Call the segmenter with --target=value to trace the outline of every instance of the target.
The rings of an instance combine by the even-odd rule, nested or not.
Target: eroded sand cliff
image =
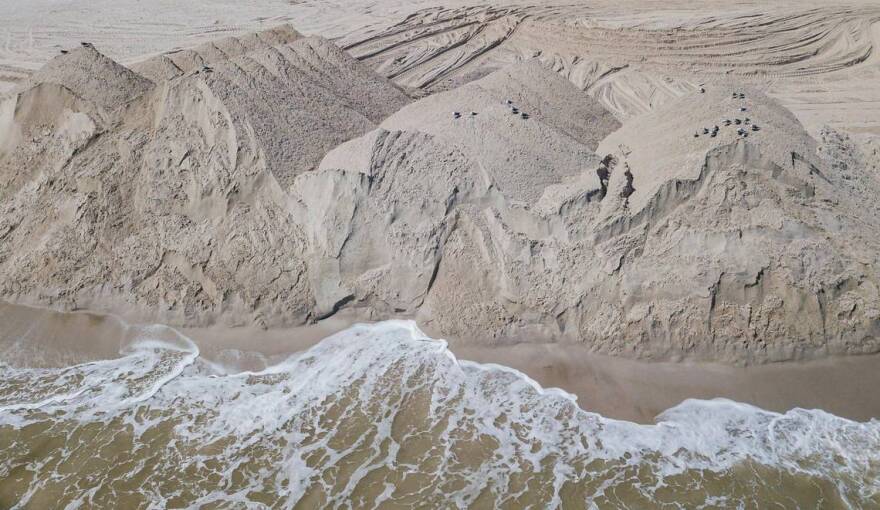
[[[437,334],[480,342],[552,341],[584,343],[600,353],[639,357],[753,362],[880,351],[878,275],[877,138],[850,136],[828,128],[811,135],[789,111],[759,88],[730,77],[715,77],[703,84],[666,82],[663,100],[640,108],[639,95],[619,96],[621,83],[603,90],[604,65],[522,57],[520,64],[453,69],[454,82],[427,81],[437,92],[417,100],[330,42],[282,27],[155,56],[127,69],[87,44],[59,55],[0,100],[0,299],[67,309],[99,309],[182,326],[220,324],[274,327],[307,323],[346,310],[369,320],[412,315]],[[421,85],[422,66],[392,73],[384,63],[376,69],[406,85]],[[623,80],[634,87],[651,77],[642,73]]]

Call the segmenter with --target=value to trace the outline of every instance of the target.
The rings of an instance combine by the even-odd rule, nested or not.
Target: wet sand
[[[598,355],[581,346],[548,343],[495,346],[469,346],[450,342],[450,349],[458,359],[501,365],[519,370],[546,388],[560,388],[577,396],[580,407],[607,417],[650,424],[658,414],[689,398],[703,399],[724,398],[754,405],[771,411],[784,412],[793,408],[818,409],[861,422],[880,416],[880,355],[851,356],[740,367],[712,363],[641,361]],[[306,349],[332,334],[346,328],[354,322],[337,318],[315,326],[265,331],[254,328],[193,328],[181,330],[197,343],[205,356],[226,349],[257,350],[273,361],[290,353]]]
[[[751,404],[772,411],[783,412],[793,408],[818,409],[858,421],[866,421],[880,416],[880,356],[872,355],[830,358],[814,361],[790,362],[742,367],[705,363],[636,361],[596,355],[579,346],[551,344],[522,344],[503,348],[461,347],[452,349],[459,358],[485,363],[495,363],[518,369],[546,387],[558,387],[576,395],[581,408],[612,418],[651,423],[656,415],[688,398],[707,399],[720,397]]]
[[[860,421],[880,417],[880,355],[829,358],[821,360],[738,367],[707,363],[638,361],[597,355],[580,346],[555,344],[523,344],[494,347],[454,345],[450,348],[459,359],[503,365],[523,372],[545,387],[558,387],[576,395],[581,408],[612,418],[651,423],[656,415],[688,398],[726,398],[781,412],[792,408],[821,409],[836,415]],[[114,357],[131,332],[121,319],[112,316],[85,312],[62,313],[36,308],[0,303],[0,357],[6,361],[24,363],[23,357],[34,357],[43,366]],[[314,326],[268,330],[253,328],[189,328],[179,330],[198,344],[203,356],[209,359],[229,359],[229,351],[258,353],[269,363],[305,349],[354,322],[353,318],[337,317]],[[242,357],[244,368],[258,368],[261,361]]]

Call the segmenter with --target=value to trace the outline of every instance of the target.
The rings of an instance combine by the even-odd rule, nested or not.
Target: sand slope
[[[92,48],[78,48],[53,60],[15,93],[2,100],[0,130],[5,143],[0,154],[0,240],[1,293],[16,300],[64,307],[109,309],[179,324],[206,324],[221,320],[229,324],[303,323],[312,313],[312,297],[301,257],[304,241],[283,189],[287,180],[317,164],[325,149],[374,127],[375,121],[409,101],[403,93],[322,39],[293,36],[293,30],[282,30],[291,37],[272,47],[273,36],[247,36],[238,47],[246,47],[231,58],[212,56],[211,66],[197,66],[169,80],[152,82],[110,61]],[[100,84],[91,79],[101,67]]]
[[[876,351],[880,298],[873,263],[879,248],[871,202],[880,185],[858,149],[834,131],[824,131],[822,144],[813,139],[790,112],[755,88],[730,83],[708,86],[627,121],[619,130],[601,105],[568,83],[568,92],[554,89],[550,71],[529,63],[527,74],[515,67],[414,103],[384,121],[380,130],[338,148],[325,158],[318,175],[306,175],[294,186],[312,213],[305,229],[311,233],[309,268],[319,301],[328,313],[340,306],[365,306],[379,317],[411,312],[438,335],[498,342],[548,339],[585,343],[602,353],[655,358],[691,357],[745,362]],[[507,96],[521,96],[535,90],[532,104],[547,103],[526,120],[512,113]],[[568,134],[575,123],[604,138],[593,154],[588,137],[579,141]],[[551,84],[544,89],[517,85],[510,74]],[[493,90],[498,83],[510,84],[517,92]]]
[[[825,130],[819,143],[811,138],[792,114],[755,89],[738,86],[710,86],[705,94],[693,93],[632,121],[604,141],[598,150],[610,152],[632,176],[612,175],[610,189],[623,188],[630,179],[633,191],[625,197],[609,194],[624,205],[624,214],[605,209],[596,239],[627,239],[614,256],[621,256],[620,278],[613,292],[622,304],[621,310],[611,310],[600,296],[589,295],[584,303],[619,317],[620,334],[672,346],[689,344],[693,349],[727,353],[730,359],[764,358],[787,359],[805,354],[848,353],[877,350],[878,276],[873,267],[877,252],[876,207],[869,205],[879,190],[876,174],[855,161],[857,150],[830,152],[841,135]],[[745,99],[733,99],[730,90],[745,93]],[[710,135],[716,124],[720,127],[716,138]],[[736,134],[743,127],[748,137]]]
[[[450,247],[464,232],[473,228],[494,229],[497,219],[487,216],[504,211],[522,228],[538,231],[549,229],[542,219],[533,218],[528,209],[554,209],[566,194],[558,190],[574,186],[587,195],[601,193],[602,185],[596,171],[602,161],[591,149],[595,140],[619,125],[600,105],[551,71],[538,65],[524,64],[454,90],[420,100],[386,119],[379,130],[343,145],[327,155],[316,174],[306,174],[297,180],[295,191],[305,205],[307,219],[303,224],[310,237],[309,267],[319,306],[328,313],[343,304],[366,306],[380,314],[411,313],[419,310],[440,321],[446,312],[457,315],[474,313],[470,304],[435,291]],[[464,329],[454,333],[476,332],[484,323],[475,321],[459,324]],[[509,312],[499,309],[483,318],[489,321],[504,321]],[[465,277],[474,279],[482,264],[478,262]],[[483,246],[488,255],[506,246]],[[500,332],[494,328],[485,328],[493,336]],[[436,306],[425,304],[426,295]],[[497,282],[482,290],[490,292]],[[525,105],[540,105],[532,111]],[[568,131],[583,139],[572,138]]]
[[[412,54],[409,40],[421,31],[403,26],[446,27],[444,38],[497,22],[499,31],[555,19],[561,11],[547,7],[540,18],[524,17],[514,9],[473,9],[410,17],[394,35],[396,59],[383,63],[364,53],[360,63],[328,41],[282,27],[152,56],[128,70],[86,45],[58,56],[0,101],[0,298],[63,308],[96,308],[187,327],[220,324],[271,327],[306,323],[341,312],[369,319],[413,316],[436,335],[494,344],[527,341],[582,343],[604,354],[671,359],[688,357],[742,363],[878,351],[877,217],[879,142],[824,129],[813,133],[764,89],[718,73],[703,83],[661,79],[654,68],[560,55],[518,53],[510,67],[497,58],[448,61],[449,52]],[[634,39],[626,30],[666,30],[660,20],[605,20],[606,47]],[[430,68],[438,73],[419,87],[438,91],[415,102],[366,63],[404,83]],[[455,47],[463,51],[477,44],[479,56],[508,55],[491,43],[494,31],[481,30]],[[391,36],[348,43],[356,55]],[[836,53],[859,54],[859,38]],[[557,38],[546,26],[531,37]],[[432,65],[407,64],[410,57]]]

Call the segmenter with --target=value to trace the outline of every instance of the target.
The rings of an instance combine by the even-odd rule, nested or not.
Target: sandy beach
[[[849,2],[629,0],[503,2],[407,0],[157,0],[37,0],[0,3],[0,508],[373,508],[563,509],[628,508],[880,508],[880,72],[880,7],[875,0]]]
[[[877,368],[880,356],[870,355],[741,367],[703,363],[634,361],[592,354],[582,347],[550,344],[522,345],[502,348],[484,348],[464,347],[452,349],[459,358],[486,363],[496,363],[519,369],[546,387],[558,387],[577,395],[580,408],[614,418],[649,424],[661,412],[691,398],[702,399],[725,398],[779,412],[784,412],[796,407],[807,409],[819,409],[858,421],[880,418],[880,395],[876,390],[880,381]]]
[[[765,364],[745,367],[696,362],[638,361],[594,354],[582,346],[553,343],[525,343],[492,347],[452,341],[449,348],[458,359],[505,366],[519,370],[546,388],[559,388],[576,395],[581,408],[607,417],[651,424],[657,415],[687,399],[725,398],[782,413],[793,408],[818,409],[857,421],[880,420],[880,375],[880,355],[833,357],[817,360]],[[182,331],[209,353],[214,349],[255,350],[272,359],[279,359],[294,350],[305,350],[329,335],[345,329],[355,322],[337,318],[314,326],[267,331],[252,329],[190,328]]]
[[[656,416],[687,399],[725,398],[777,412],[785,412],[794,408],[819,409],[857,421],[880,420],[880,374],[880,355],[831,357],[815,360],[764,364],[741,367],[712,363],[683,361],[679,362],[624,359],[592,353],[584,346],[554,343],[526,343],[487,346],[482,342],[449,340],[449,348],[458,359],[513,368],[522,372],[545,388],[559,388],[575,395],[581,408],[611,418],[652,424]],[[308,349],[324,338],[349,327],[359,321],[337,317],[313,326],[264,331],[250,328],[190,328],[181,330],[196,342],[207,355],[228,349],[259,352],[276,361],[292,352]]]
[[[638,361],[593,354],[583,346],[537,343],[497,346],[474,346],[475,342],[452,341],[450,349],[458,359],[505,366],[519,370],[546,388],[559,388],[576,395],[580,408],[611,418],[652,424],[657,415],[687,399],[725,398],[779,412],[794,408],[821,409],[836,415],[859,421],[880,419],[880,373],[877,369],[880,355],[855,356],[741,367],[707,363]],[[133,340],[133,331],[124,320],[114,316],[85,312],[66,313],[5,303],[0,305],[4,326],[0,340],[0,355],[6,360],[26,365],[36,361],[47,366],[114,358],[119,355],[119,347]],[[234,363],[241,370],[257,370],[314,346],[324,339],[357,323],[353,318],[335,317],[312,326],[270,330],[251,328],[181,328],[181,332],[197,344],[204,358]],[[14,348],[23,344],[33,349],[23,352]]]

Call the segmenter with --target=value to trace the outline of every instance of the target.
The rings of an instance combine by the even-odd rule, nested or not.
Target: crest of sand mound
[[[375,128],[374,120],[409,100],[401,91],[321,39],[296,38],[271,47],[275,40],[264,35],[242,37],[240,46],[228,40],[219,46],[244,49],[231,59],[216,55],[210,67],[177,72],[106,116],[97,114],[95,103],[76,94],[81,82],[68,76],[65,86],[42,82],[2,102],[2,117],[21,142],[0,155],[0,275],[0,295],[9,300],[63,307],[107,309],[175,324],[208,324],[218,320],[231,324],[275,325],[301,323],[314,315],[313,299],[302,256],[305,243],[296,213],[298,209],[284,190],[286,180],[317,165],[323,150]],[[130,76],[113,64],[105,65],[120,77]],[[157,57],[154,63],[172,70],[168,62]],[[55,65],[37,76],[53,76]]]
[[[629,209],[633,214],[639,213],[664,184],[674,180],[686,181],[699,179],[707,152],[724,145],[747,141],[750,154],[767,159],[766,164],[772,163],[783,168],[791,166],[792,153],[811,160],[816,159],[817,144],[789,111],[754,88],[730,85],[718,85],[707,88],[705,93],[691,93],[664,106],[633,119],[602,142],[597,150],[603,154],[614,154],[629,166],[637,183],[628,199]],[[731,90],[744,95],[742,99],[733,97]]]
[[[133,65],[131,69],[157,83],[175,78],[184,74],[183,70],[175,64],[173,60],[166,55],[160,55]]]
[[[46,83],[61,85],[76,95],[107,110],[111,110],[142,95],[153,86],[151,81],[108,58],[86,43],[54,58],[30,77],[26,86]]]
[[[152,79],[164,79],[176,69],[183,73],[190,72],[215,63],[228,61],[245,54],[270,48],[289,44],[303,36],[291,26],[286,24],[265,30],[241,35],[228,37],[208,42],[192,48],[178,49],[146,60],[133,65],[132,69]]]
[[[47,167],[56,170],[95,136],[105,129],[119,109],[145,95],[154,87],[153,82],[106,57],[89,44],[85,43],[55,57],[9,94],[0,98],[0,162],[5,174],[0,186],[0,197],[12,192],[31,177],[40,173]]]
[[[319,309],[328,314],[343,306],[367,306],[378,316],[412,313],[431,329],[452,338],[486,338],[486,331],[497,341],[525,341],[538,338],[587,343],[599,352],[648,357],[689,357],[739,362],[793,359],[826,353],[876,352],[880,300],[878,280],[870,262],[880,250],[877,222],[863,223],[865,216],[878,214],[870,199],[880,187],[857,148],[831,131],[819,142],[811,138],[791,114],[756,90],[729,85],[690,94],[627,122],[598,145],[602,160],[568,134],[576,119],[534,117],[524,120],[510,113],[506,98],[520,93],[513,84],[500,97],[478,82],[421,100],[387,119],[379,130],[328,153],[318,172],[300,177],[294,188],[308,209],[309,271]],[[562,112],[592,108],[589,101]],[[550,104],[534,111],[559,112]]]
[[[588,170],[594,172],[600,160],[593,151],[599,140],[618,127],[619,123],[593,99],[535,61],[512,66],[454,90],[432,95],[402,109],[380,124],[386,130],[424,132],[463,150],[486,174],[485,178],[508,198],[534,205],[547,187],[578,176]]]
[[[569,81],[550,69],[539,60],[534,59],[512,65],[495,72],[474,83],[481,88],[494,92],[497,96],[509,99],[520,109],[561,131],[593,150],[606,135],[620,127],[620,123],[596,100],[572,87]]]
[[[196,74],[224,104],[235,121],[247,124],[259,140],[272,173],[285,189],[298,173],[313,169],[325,153],[340,143],[364,133],[410,100],[403,92],[322,38],[301,36],[289,27],[278,28],[245,36],[225,39],[189,50],[156,57],[140,64],[139,69],[152,70],[155,76],[175,76],[176,70],[183,74]]]

